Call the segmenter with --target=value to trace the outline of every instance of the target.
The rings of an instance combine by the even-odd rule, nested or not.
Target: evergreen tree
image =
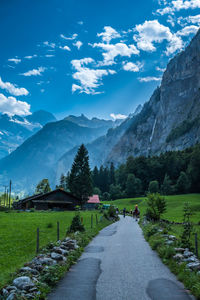
[[[190,187],[190,182],[188,177],[186,173],[185,172],[181,172],[179,177],[177,181],[176,187],[176,191],[179,193],[183,193],[183,194],[188,192]]]
[[[161,187],[162,194],[165,195],[170,195],[172,192],[172,188],[171,183],[172,183],[169,176],[166,174],[165,173],[165,177],[163,183]]]
[[[142,186],[142,182],[139,178],[135,178],[135,184],[136,196],[137,196],[141,195],[143,191]]]
[[[82,144],[79,148],[74,160],[69,177],[68,185],[69,189],[73,195],[77,196],[80,200],[81,205],[85,203],[90,195],[92,195],[93,190],[92,183],[91,173],[89,165],[89,159],[88,152],[84,145]]]
[[[111,162],[110,167],[110,173],[109,178],[110,176],[109,180],[110,178],[109,183],[110,184],[115,184],[116,183],[115,176],[115,168],[113,162]]]
[[[50,185],[48,179],[44,179],[40,181],[36,187],[35,194],[38,194],[43,193],[41,194],[47,193],[51,191]]]
[[[97,166],[95,166],[92,172],[92,181],[94,186],[99,187],[99,172]]]
[[[113,200],[121,198],[122,194],[121,187],[120,185],[115,185],[111,184],[110,186],[109,195],[110,193],[110,198]]]
[[[149,184],[149,189],[148,189],[150,193],[158,193],[159,191],[159,184],[157,180],[153,180],[155,181],[151,181]]]
[[[65,178],[64,174],[61,174],[60,180],[60,184],[59,187],[65,190],[66,188],[66,176]]]
[[[129,197],[135,197],[136,195],[136,187],[135,185],[136,179],[134,174],[128,174],[126,185],[126,189],[125,192],[128,198]]]

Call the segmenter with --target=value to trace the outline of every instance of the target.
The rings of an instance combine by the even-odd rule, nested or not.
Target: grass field
[[[64,238],[64,237],[73,217],[75,216],[75,212],[67,212],[33,212],[35,213],[22,212],[18,213],[14,212],[7,213],[3,212],[0,213],[0,288],[3,287],[10,277],[10,274],[22,266],[26,262],[32,259],[36,253],[36,231],[39,226],[40,232],[40,249],[50,242],[55,242],[57,239],[57,223],[59,220],[60,226],[60,238]],[[88,230],[91,226],[91,213],[96,214],[96,212],[81,212],[81,216],[83,217],[83,223]],[[94,227],[95,225],[95,217],[94,219]]]
[[[183,209],[184,203],[188,202],[190,205],[193,213],[192,220],[195,224],[196,223],[200,222],[200,194],[187,194],[185,195],[179,195],[165,196],[167,206],[167,210],[165,214],[162,215],[162,218],[177,222],[182,222],[183,216]],[[145,211],[147,206],[146,205],[146,197],[141,197],[139,198],[135,198],[123,199],[112,201],[107,202],[105,203],[111,204],[111,203],[116,206],[120,209],[123,209],[125,206],[127,210],[131,210],[134,209],[135,205],[138,204],[140,210],[142,215]]]
[[[167,210],[161,217],[170,221],[179,222],[183,222],[183,211],[184,203],[188,202],[191,207],[193,215],[192,215],[191,219],[194,224],[200,224],[200,194],[186,194],[182,195],[165,196],[167,206]],[[116,206],[121,210],[125,207],[129,211],[133,209],[137,203],[142,215],[145,213],[147,205],[146,204],[146,197],[140,197],[142,198],[123,199],[107,202],[105,203],[111,203]],[[171,225],[171,234],[178,236],[179,238],[183,230],[181,225]],[[195,231],[198,235],[198,241],[199,257],[200,255],[200,225],[194,225],[193,230],[195,234]],[[194,235],[191,236],[191,241],[194,248]]]

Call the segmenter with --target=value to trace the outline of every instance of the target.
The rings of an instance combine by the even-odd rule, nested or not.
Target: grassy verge
[[[90,241],[98,234],[100,230],[107,226],[111,224],[112,222],[104,218],[102,218],[102,220],[96,227],[91,229],[91,228],[86,229],[86,231],[77,235],[71,234],[70,237],[75,239],[77,240],[80,247],[76,250],[74,250],[71,254],[67,256],[67,262],[63,265],[59,265],[53,266],[49,268],[49,272],[43,277],[41,277],[41,280],[38,286],[41,293],[36,299],[40,300],[42,299],[46,299],[46,297],[70,268],[73,264],[75,264],[78,259],[81,255],[84,250],[85,246],[87,246]]]
[[[196,225],[200,223],[200,194],[186,194],[182,195],[177,195],[165,196],[167,210],[162,216],[162,218],[173,222],[183,222],[183,211],[184,203],[188,202],[191,208],[193,214],[191,217],[191,222],[194,224],[193,231],[197,233],[199,241],[198,244],[198,251],[200,256],[200,225]],[[147,208],[146,201],[146,197],[140,197],[136,198],[132,198],[122,199],[112,201],[104,202],[112,204],[116,206],[120,209],[126,208],[128,210],[132,210],[137,203],[143,216]],[[171,230],[170,234],[176,235],[178,239],[179,238],[183,230],[182,226],[175,224],[171,226]],[[194,248],[194,233],[191,237],[191,243]]]
[[[158,254],[162,260],[164,264],[166,264],[170,269],[184,285],[198,300],[200,299],[200,275],[195,272],[190,270],[186,268],[186,263],[179,263],[174,260],[173,257],[176,253],[174,247],[180,247],[180,240],[175,241],[173,245],[169,245],[165,244],[165,239],[162,234],[171,234],[172,230],[172,226],[170,225],[162,224],[162,228],[161,225],[157,224],[148,223],[145,225],[141,225],[143,230],[145,239],[148,241],[152,249],[157,251]],[[162,229],[162,231],[163,232],[159,232],[159,229]]]
[[[44,248],[49,242],[56,242],[57,238],[57,229],[56,225],[59,220],[60,226],[60,239],[64,238],[74,216],[76,212],[38,212],[28,213],[24,212],[20,213],[14,212],[6,213],[1,211],[0,216],[0,289],[12,278],[12,273],[16,271],[16,269],[21,268],[25,262],[30,261],[36,254],[36,229],[40,227],[40,248]],[[83,241],[89,241],[91,237],[97,233],[103,227],[107,226],[110,222],[106,221],[100,223],[96,228],[96,221],[95,215],[96,213],[99,220],[100,216],[99,212],[81,212],[81,216],[83,219],[83,223],[86,229],[86,236],[82,236]],[[94,228],[91,230],[91,214],[94,214]]]

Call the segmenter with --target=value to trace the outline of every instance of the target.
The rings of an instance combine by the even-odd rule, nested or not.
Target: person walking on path
[[[135,215],[136,221],[137,221],[139,217],[140,213],[139,209],[137,203],[133,212],[133,218]]]
[[[123,209],[123,215],[125,219],[126,213],[126,208]]]

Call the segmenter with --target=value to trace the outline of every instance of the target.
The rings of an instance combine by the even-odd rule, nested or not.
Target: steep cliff
[[[144,106],[141,112],[133,121],[131,125],[126,131],[119,141],[113,148],[107,157],[106,162],[112,161],[116,164],[123,162],[129,155],[135,155],[133,156],[158,154],[166,151],[183,149],[193,145],[200,141],[200,30],[196,35],[186,49],[182,52],[174,57],[169,63],[163,75],[161,86],[156,89],[149,101]]]

